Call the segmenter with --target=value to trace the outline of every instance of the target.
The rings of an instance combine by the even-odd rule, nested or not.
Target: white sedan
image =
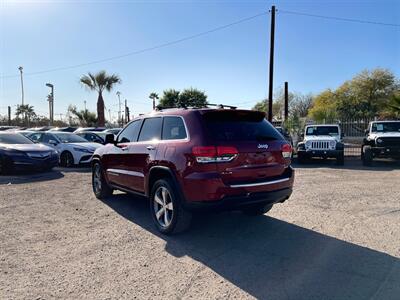
[[[60,165],[64,167],[69,167],[75,165],[91,163],[93,153],[96,149],[102,146],[101,144],[89,142],[85,139],[75,134],[66,132],[53,132],[36,132],[29,135],[29,138],[35,142],[44,144],[49,146],[57,150],[60,154]]]

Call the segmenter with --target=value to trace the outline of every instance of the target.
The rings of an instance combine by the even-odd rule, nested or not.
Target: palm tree
[[[31,118],[36,116],[36,114],[34,111],[34,107],[28,104],[23,104],[25,105],[18,105],[16,110],[15,114],[18,118],[21,114],[23,118],[25,123],[29,126],[29,125]]]
[[[155,102],[156,99],[160,99],[159,98],[158,94],[153,92],[153,94],[152,92],[149,96],[149,98],[153,100],[153,111],[156,107]]]
[[[104,104],[103,95],[102,96],[104,90],[110,92],[117,83],[121,83],[121,80],[117,74],[108,75],[105,71],[101,71],[96,74],[89,73],[81,77],[80,81],[87,89],[98,92],[97,111],[98,121],[97,125],[100,127],[106,126],[105,125]]]

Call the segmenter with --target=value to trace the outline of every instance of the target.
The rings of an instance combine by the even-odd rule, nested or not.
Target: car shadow
[[[385,171],[400,170],[400,160],[380,159],[376,159],[372,162],[371,166],[364,166],[362,163],[361,158],[346,158],[344,164],[345,165],[337,165],[334,159],[325,159],[312,159],[300,164],[294,159],[293,164],[292,164],[294,168],[306,168],[304,169],[321,168],[344,169],[366,171]]]
[[[57,170],[52,170],[54,171],[42,172],[16,172],[11,174],[5,175],[1,175],[0,178],[0,185],[9,184],[20,184],[38,182],[55,180],[64,177],[63,173]]]
[[[165,251],[176,257],[189,256],[253,297],[261,299],[279,299],[283,298],[300,299],[397,299],[400,294],[400,259],[387,254],[344,241],[268,216],[249,217],[237,212],[231,212],[219,214],[204,214],[196,216],[189,232],[173,236],[164,236],[154,229],[149,212],[149,205],[146,199],[124,194],[116,194],[103,202],[127,220],[136,224],[166,241]],[[194,280],[204,268],[196,269],[184,289],[177,297],[180,298],[184,296],[185,291],[189,291]],[[208,286],[201,286],[206,290]],[[199,288],[198,282],[195,288]]]

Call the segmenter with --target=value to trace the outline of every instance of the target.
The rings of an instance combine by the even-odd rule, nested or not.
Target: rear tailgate
[[[233,147],[237,149],[237,154],[232,160],[216,163],[218,171],[225,184],[240,184],[255,183],[283,178],[288,165],[291,162],[282,157],[282,145],[287,143],[281,134],[269,123],[265,119],[264,114],[260,112],[239,110],[213,110],[202,115],[204,119],[210,139],[214,145],[224,147]]]

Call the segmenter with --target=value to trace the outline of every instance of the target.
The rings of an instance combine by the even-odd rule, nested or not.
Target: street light
[[[118,97],[119,105],[118,118],[118,122],[121,127],[122,122],[121,121],[121,103],[120,98],[121,92],[119,91],[117,91],[116,94]]]
[[[22,105],[24,105],[24,93],[23,78],[23,68],[24,67],[20,66],[18,68],[20,72],[21,84],[21,91],[22,101]]]
[[[51,92],[48,98],[49,104],[49,113],[50,125],[53,125],[54,119],[54,85],[50,83],[46,83],[46,86],[50,88],[51,90]]]

